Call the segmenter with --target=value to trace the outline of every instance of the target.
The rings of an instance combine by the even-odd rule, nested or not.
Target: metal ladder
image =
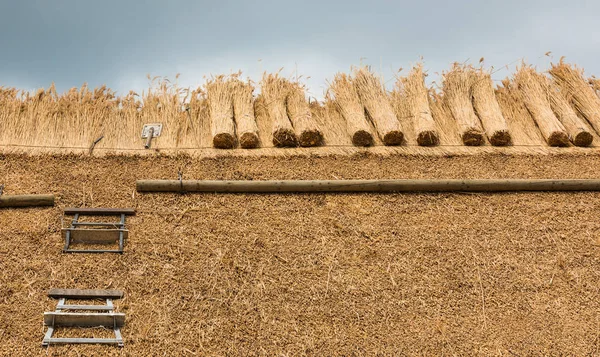
[[[62,235],[65,240],[65,244],[63,250],[64,253],[123,253],[125,239],[128,237],[128,231],[125,226],[125,220],[127,215],[135,215],[135,210],[128,208],[68,208],[64,210],[64,215],[72,215],[74,216],[69,227],[62,229]],[[75,243],[98,244],[109,244],[118,242],[118,249],[114,250],[104,249],[72,249],[70,244]],[[120,222],[79,222],[80,216],[120,216]]]
[[[41,345],[46,347],[52,344],[112,344],[123,348],[124,344],[120,329],[124,325],[125,319],[125,314],[114,312],[114,306],[112,300],[122,298],[123,292],[116,290],[91,290],[69,289],[51,289],[48,294],[49,297],[58,299],[58,303],[54,312],[44,312],[44,325],[48,327]],[[115,338],[60,338],[52,337],[56,327],[107,327],[112,328],[115,335]],[[106,299],[106,305],[88,305],[66,304],[67,299],[71,300],[94,299]],[[86,312],[69,312],[67,311],[81,310]]]

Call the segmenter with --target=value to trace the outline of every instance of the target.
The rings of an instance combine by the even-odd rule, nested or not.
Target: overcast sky
[[[307,80],[312,96],[321,97],[327,80],[339,71],[348,71],[351,65],[369,64],[392,84],[394,73],[401,67],[408,68],[422,56],[432,81],[454,61],[476,63],[484,56],[486,65],[499,68],[510,63],[511,71],[522,58],[542,69],[562,56],[584,67],[587,73],[600,75],[600,2],[555,0],[453,1],[436,0],[428,1],[312,1],[259,0],[247,1],[140,0],[136,1],[118,0],[89,1],[83,0],[0,0],[0,84],[29,90],[55,83],[61,92],[86,82],[91,86],[105,84],[121,93],[130,89],[141,91],[148,86],[147,74],[173,77],[181,72],[179,83],[185,87],[202,85],[205,75],[243,71],[244,75],[257,80],[263,71],[276,71],[283,66],[285,75],[299,74],[312,77]],[[495,79],[501,79],[510,74],[506,69],[495,73]],[[543,55],[552,50],[552,58]]]

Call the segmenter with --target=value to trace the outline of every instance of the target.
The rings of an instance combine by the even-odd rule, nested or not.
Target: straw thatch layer
[[[381,82],[366,67],[362,67],[355,70],[353,82],[360,99],[379,136],[385,145],[393,146],[402,144],[404,138],[404,134],[401,130],[400,125]]]
[[[511,144],[511,136],[505,119],[496,98],[490,73],[485,72],[482,70],[476,71],[472,70],[473,80],[473,105],[477,115],[481,121],[483,127],[486,133],[491,145],[498,146],[505,146]]]
[[[353,145],[358,146],[370,146],[374,145],[374,141],[370,125],[365,117],[365,111],[351,79],[349,75],[342,73],[337,73],[329,88],[334,96],[333,101],[346,122],[348,132],[352,138]]]
[[[545,79],[532,68],[528,66],[522,66],[515,75],[515,83],[518,87],[522,96],[524,102],[547,142],[551,146],[569,146],[569,139],[565,129],[552,110],[550,103],[548,90],[544,87]]]
[[[459,134],[464,144],[468,146],[478,146],[484,144],[484,136],[480,121],[474,111],[471,99],[472,97],[474,81],[471,74],[472,70],[470,67],[460,65],[455,63],[450,71],[443,74],[443,83],[444,97],[450,110],[458,125]]]
[[[563,155],[572,149],[545,148],[560,154],[513,157],[499,154],[465,157],[376,156],[363,153],[344,157],[317,157],[193,159],[187,156],[166,157],[2,156],[0,177],[7,179],[6,194],[57,192],[57,206],[49,209],[0,210],[0,254],[3,263],[0,272],[0,356],[131,356],[366,355],[519,355],[594,356],[597,336],[600,241],[594,233],[600,231],[597,215],[600,193],[443,194],[311,194],[307,195],[137,194],[131,184],[140,178],[174,178],[179,170],[189,179],[245,179],[490,178],[597,178],[598,154]],[[114,305],[128,317],[122,330],[125,348],[95,345],[40,346],[45,330],[42,326],[43,311],[55,310],[56,301],[45,296],[50,287],[121,289],[126,295]],[[123,255],[63,255],[60,234],[62,208],[69,206],[135,207],[138,215],[126,219],[130,233]],[[75,329],[71,336],[102,336],[111,330]],[[470,150],[513,150],[487,146]],[[402,151],[406,147],[372,148]],[[416,147],[424,152],[444,149]],[[232,150],[213,150],[226,156]],[[251,154],[259,150],[240,150]]]

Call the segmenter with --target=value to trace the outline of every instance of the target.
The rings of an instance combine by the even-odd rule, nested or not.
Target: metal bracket
[[[156,137],[160,136],[162,131],[162,127],[163,127],[162,123],[155,123],[151,124],[144,124],[142,131],[141,136],[143,139],[148,138],[150,137],[150,129],[154,129],[153,130],[151,134],[151,137]]]

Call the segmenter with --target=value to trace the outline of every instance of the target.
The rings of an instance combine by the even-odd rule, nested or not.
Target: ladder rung
[[[108,312],[104,313],[70,312],[44,312],[44,324],[47,326],[51,326],[55,327],[62,326],[93,327],[97,327],[102,326],[114,328],[123,326],[125,322],[125,314],[123,313]]]
[[[72,225],[75,226],[111,226],[118,227],[116,226],[121,226],[123,225],[119,222],[110,223],[104,222],[73,222]]]
[[[68,250],[63,250],[64,253],[118,253],[122,254],[123,252],[124,251],[116,250],[82,250],[70,249],[66,249]]]
[[[48,339],[44,339],[42,343],[43,346],[47,346],[51,344],[116,344],[122,346],[124,341],[118,339],[112,338],[50,338]]]
[[[57,305],[56,309],[63,310],[79,310],[100,311],[110,311],[114,310],[114,306],[100,305],[75,305],[71,304],[71,305],[68,304],[60,305],[61,304]]]

